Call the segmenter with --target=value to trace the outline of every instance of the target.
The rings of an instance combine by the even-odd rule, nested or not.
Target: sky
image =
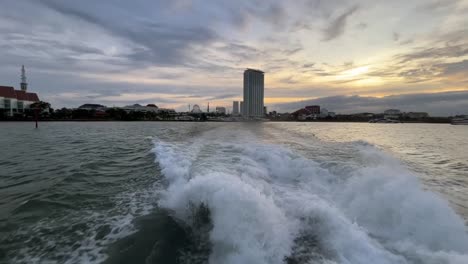
[[[245,68],[256,68],[265,71],[265,103],[269,110],[292,111],[306,104],[318,103],[332,111],[347,113],[382,110],[397,107],[404,111],[426,111],[434,115],[468,114],[468,0],[347,0],[298,0],[294,1],[266,0],[132,0],[80,0],[0,0],[0,85],[10,85],[19,88],[21,64],[26,66],[29,88],[54,107],[76,107],[84,103],[99,103],[109,106],[154,103],[161,107],[174,108],[180,111],[188,109],[188,104],[198,104],[204,109],[209,101],[211,107],[220,106],[231,107],[234,100],[242,100],[243,72]]]

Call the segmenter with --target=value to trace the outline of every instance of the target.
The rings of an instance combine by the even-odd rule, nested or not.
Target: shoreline
[[[109,122],[174,122],[197,123],[209,122],[212,123],[249,123],[278,122],[301,123],[358,123],[381,124],[389,124],[387,123],[370,123],[367,121],[352,121],[348,120],[338,121],[327,120],[321,121],[309,121],[287,120],[276,120],[254,121],[232,121],[210,120],[202,121],[176,120],[110,120],[88,119],[83,119],[61,120],[54,120],[51,119],[47,120],[39,120],[38,123],[45,122],[104,122],[102,123]],[[450,121],[446,122],[435,122],[413,121],[404,121],[399,123],[395,123],[392,125],[399,124],[451,124]],[[35,120],[0,120],[0,123],[35,123]]]

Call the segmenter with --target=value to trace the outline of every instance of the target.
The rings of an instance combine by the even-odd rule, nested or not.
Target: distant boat
[[[452,119],[451,124],[454,125],[468,125],[468,116],[460,116],[462,117],[457,117]]]

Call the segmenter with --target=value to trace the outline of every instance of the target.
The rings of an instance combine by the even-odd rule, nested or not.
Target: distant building
[[[296,119],[301,120],[314,120],[321,116],[321,113],[320,106],[316,105],[311,105],[313,106],[307,106],[292,113],[292,114]]]
[[[307,106],[303,109],[307,109],[305,110],[309,111],[310,114],[314,114],[319,115],[321,113],[320,106],[316,105],[311,105],[313,106]]]
[[[216,113],[221,114],[226,114],[226,108],[224,107],[216,107]]]
[[[389,109],[384,111],[384,118],[387,119],[399,119],[402,113],[401,112],[399,109]]]
[[[201,109],[200,109],[199,105],[195,104],[192,108],[191,112],[194,113],[202,113]]]
[[[429,114],[425,112],[408,112],[410,113],[405,113],[404,116],[409,118],[412,119],[421,119],[428,118],[429,116]]]
[[[321,108],[320,112],[320,116],[321,118],[325,118],[329,116],[329,113],[327,109],[323,108]]]
[[[264,72],[259,70],[251,69],[245,69],[244,74],[243,101],[244,103],[243,112],[243,116],[247,118],[258,118],[264,116]]]
[[[146,107],[150,107],[158,109],[158,106],[154,104],[147,104]]]
[[[384,111],[384,115],[400,115],[401,113],[402,112],[398,109],[389,109]]]
[[[80,106],[79,105],[78,109],[89,110],[103,110],[107,107],[106,106],[98,104],[84,104]]]
[[[132,104],[134,105],[130,105],[119,108],[124,110],[127,112],[145,112],[143,113],[150,112],[156,113],[160,112],[160,109],[156,107],[153,107],[143,106],[139,104]]]
[[[233,104],[232,115],[238,115],[240,114],[239,109],[239,101],[233,101]]]
[[[244,105],[243,101],[240,101],[240,113],[243,117],[244,113]]]
[[[27,92],[28,85],[26,81],[25,69],[22,65],[21,74],[21,81],[20,85],[22,90],[16,90],[12,87],[8,86],[0,86],[0,111],[4,112],[8,116],[12,116],[18,113],[22,114],[32,103],[40,101],[38,95],[35,93],[31,93]]]
[[[267,115],[268,111],[267,113],[267,108],[265,105],[263,108],[263,114],[264,116]]]

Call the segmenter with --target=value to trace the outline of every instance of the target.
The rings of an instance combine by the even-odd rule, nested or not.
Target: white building
[[[251,69],[246,69],[244,72],[244,81],[243,100],[244,104],[243,109],[243,116],[247,118],[259,118],[264,116],[264,72],[259,70]]]
[[[329,111],[325,108],[321,108],[320,111],[320,115],[319,113],[320,118],[325,118],[329,116]]]
[[[233,104],[232,115],[239,115],[239,101],[233,101]]]
[[[18,113],[21,114],[33,103],[39,101],[39,96],[35,93],[31,93],[27,92],[27,86],[25,70],[23,65],[21,72],[21,81],[20,85],[22,90],[16,90],[12,87],[8,86],[0,86],[0,111],[5,113],[8,116],[12,116]]]

